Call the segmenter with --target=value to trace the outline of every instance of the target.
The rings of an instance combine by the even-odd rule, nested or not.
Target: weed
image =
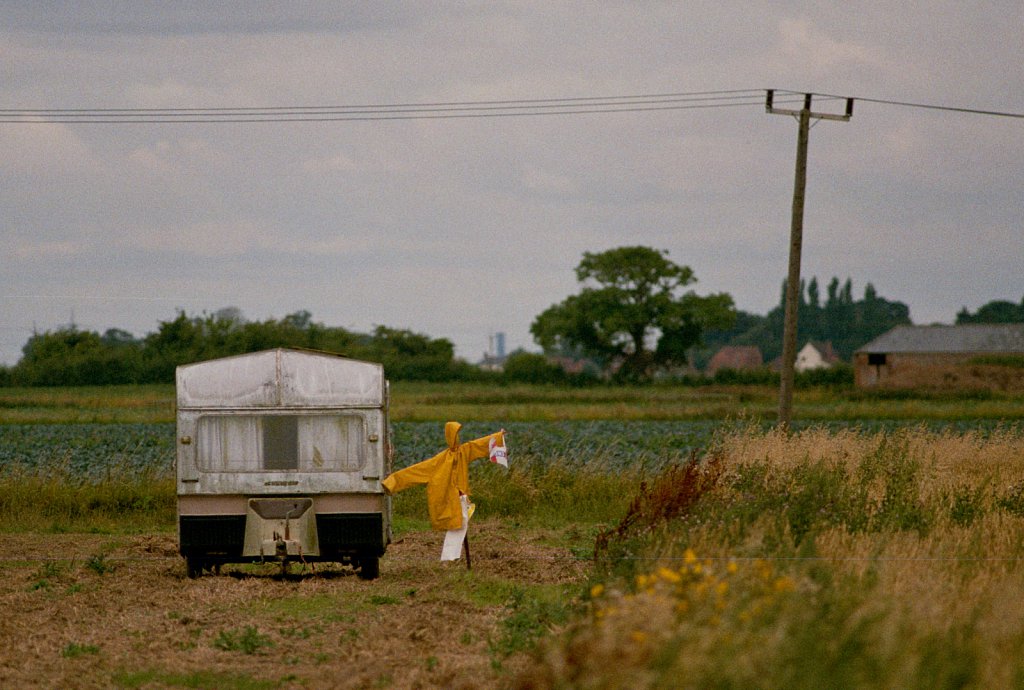
[[[66,645],[61,651],[61,655],[66,658],[76,658],[85,655],[94,655],[99,653],[100,649],[98,646],[89,644],[80,644],[72,642]]]
[[[202,670],[185,673],[149,670],[130,672],[122,672],[114,674],[113,679],[118,687],[128,688],[173,687],[195,688],[202,690],[270,690],[281,686],[280,682],[267,679],[257,679],[245,674],[236,674],[206,670]]]
[[[954,491],[950,508],[950,520],[959,527],[967,527],[984,514],[983,499],[983,489],[964,486],[958,486]]]
[[[293,626],[279,629],[279,632],[282,637],[294,639],[308,639],[315,634],[323,634],[323,628],[318,625],[311,628],[303,627],[297,627]]]
[[[259,654],[264,647],[274,647],[273,641],[267,636],[260,633],[255,626],[246,626],[242,631],[221,631],[212,643],[215,648],[225,651],[237,651],[249,655]]]
[[[399,604],[401,602],[395,597],[387,595],[371,595],[369,599],[369,603],[376,606]]]
[[[85,567],[92,571],[94,573],[101,576],[113,572],[115,568],[115,566],[107,561],[105,554],[100,553],[90,556],[85,563]]]
[[[629,563],[631,559],[626,558],[635,541],[649,535],[654,529],[691,511],[701,498],[712,490],[720,478],[722,466],[719,456],[712,454],[703,462],[697,462],[695,454],[687,464],[669,466],[656,476],[650,484],[642,482],[639,491],[628,507],[625,515],[614,529],[600,531],[596,539],[594,553],[595,561],[606,566],[611,563]]]
[[[1014,484],[1001,496],[996,499],[996,506],[1009,512],[1014,515],[1024,517],[1024,482],[1019,482]]]
[[[572,610],[572,603],[561,597],[550,599],[543,598],[536,593],[517,588],[505,607],[510,612],[501,623],[499,636],[489,642],[488,647],[492,657],[492,667],[498,668],[503,660],[514,653],[531,649],[552,627],[566,622]]]

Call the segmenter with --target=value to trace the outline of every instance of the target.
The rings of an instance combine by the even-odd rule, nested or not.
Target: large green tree
[[[658,370],[687,364],[687,350],[700,342],[703,331],[710,328],[722,329],[729,328],[736,316],[732,297],[725,293],[700,296],[683,288],[697,281],[692,269],[667,259],[668,252],[641,246],[627,246],[596,253],[586,252],[575,271],[582,290],[538,315],[530,328],[535,340],[548,353],[590,358],[607,370],[616,370],[621,378],[646,379]]]

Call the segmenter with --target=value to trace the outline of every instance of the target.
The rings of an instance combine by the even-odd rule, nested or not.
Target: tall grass
[[[0,532],[136,532],[173,530],[177,520],[175,479],[165,472],[142,470],[132,467],[110,467],[103,476],[84,479],[82,473],[60,463],[31,467],[15,465],[0,473]],[[553,457],[547,462],[516,461],[510,470],[482,462],[474,463],[471,473],[472,498],[481,516],[504,517],[529,526],[564,526],[573,524],[614,523],[622,514],[643,475],[639,468],[615,470],[598,459],[587,466]],[[394,518],[420,526],[428,520],[424,490],[415,488],[398,494],[394,500]]]
[[[165,473],[112,468],[105,476],[88,481],[83,480],[81,474],[66,467],[52,465],[44,468],[10,467],[0,475],[0,532],[134,532],[173,530],[176,520],[175,480]]]
[[[622,522],[602,535],[588,613],[548,646],[521,682],[524,687],[1015,687],[1024,682],[1024,434],[1015,428],[986,433],[937,434],[915,429],[876,434],[811,430],[790,436],[774,432],[734,432],[719,438],[694,471],[668,471],[640,492]]]

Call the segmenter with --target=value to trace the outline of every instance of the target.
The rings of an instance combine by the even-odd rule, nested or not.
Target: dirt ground
[[[120,536],[79,534],[0,535],[0,606],[0,688],[216,687],[221,688],[488,688],[506,686],[528,659],[523,652],[506,657],[493,651],[493,643],[506,633],[501,621],[510,615],[509,603],[518,588],[573,596],[588,567],[543,531],[514,529],[497,522],[478,521],[471,530],[472,572],[462,563],[439,563],[442,534],[426,531],[403,534],[381,560],[381,579],[363,582],[350,568],[320,563],[315,571],[296,565],[284,579],[275,565],[229,566],[220,574],[189,581],[173,535]]]

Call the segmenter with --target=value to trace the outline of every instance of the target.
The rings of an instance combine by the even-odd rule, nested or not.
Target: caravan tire
[[[363,554],[359,560],[359,568],[358,575],[361,579],[368,580],[378,579],[380,573],[379,568],[379,557],[371,554]]]
[[[199,559],[188,557],[190,558],[186,558],[186,571],[189,579],[196,579],[200,577],[203,569],[203,564]]]

